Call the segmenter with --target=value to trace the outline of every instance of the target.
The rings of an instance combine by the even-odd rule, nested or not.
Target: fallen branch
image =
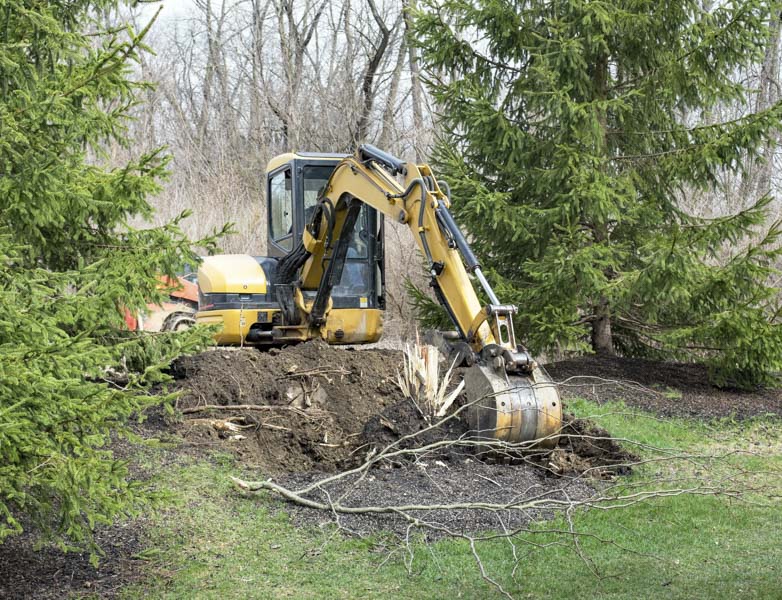
[[[306,377],[323,376],[329,374],[335,374],[343,376],[351,374],[351,371],[343,367],[331,368],[323,367],[325,368],[317,368],[304,371],[292,371],[281,376],[279,379],[284,380],[299,377]]]
[[[677,496],[687,494],[709,496],[729,496],[738,499],[742,494],[738,491],[705,485],[698,485],[687,488],[659,489],[623,494],[600,496],[579,500],[560,499],[549,497],[534,497],[525,501],[505,503],[495,503],[476,501],[441,504],[422,504],[378,506],[364,506],[352,507],[334,503],[328,504],[309,499],[293,491],[270,480],[254,482],[250,482],[231,476],[232,481],[240,490],[253,491],[267,490],[275,492],[287,500],[310,508],[347,514],[397,514],[417,524],[424,524],[422,520],[407,514],[414,511],[420,512],[471,510],[506,511],[514,510],[518,511],[537,510],[571,511],[575,508],[583,507],[608,510],[616,508],[625,508],[652,498]]]
[[[307,417],[312,417],[313,415],[295,407],[280,405],[267,405],[244,404],[240,405],[207,405],[185,408],[181,410],[182,414],[191,414],[200,412],[204,412],[212,410],[223,411],[236,411],[240,410],[251,411],[289,411]]]

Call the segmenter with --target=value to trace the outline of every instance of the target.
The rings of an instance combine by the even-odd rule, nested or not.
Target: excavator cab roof
[[[342,153],[299,152],[290,152],[276,156],[269,161],[265,172],[269,173],[281,166],[297,159],[303,159],[314,162],[320,160],[339,160],[351,155]]]

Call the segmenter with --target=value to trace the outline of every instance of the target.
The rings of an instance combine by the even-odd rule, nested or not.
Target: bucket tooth
[[[562,411],[561,402],[555,385],[538,366],[528,376],[513,375],[506,376],[485,365],[475,365],[465,372],[465,392],[470,405],[467,416],[473,438],[505,441],[511,443],[530,443],[530,447],[541,448],[552,448],[556,446],[562,423]]]

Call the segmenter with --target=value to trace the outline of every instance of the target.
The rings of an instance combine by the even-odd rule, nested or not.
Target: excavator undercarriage
[[[385,297],[384,216],[410,227],[429,266],[430,286],[456,328],[453,355],[470,368],[465,370],[465,392],[471,406],[467,416],[473,435],[512,444],[548,448],[556,445],[562,414],[558,391],[525,349],[517,343],[512,319],[517,307],[501,303],[484,275],[480,263],[450,213],[450,190],[444,182],[438,182],[429,167],[402,161],[372,146],[362,145],[354,155],[304,153],[281,155],[270,162],[267,175],[268,241],[269,256],[225,255],[206,258],[199,271],[199,322],[219,324],[218,344],[278,346],[319,338],[331,344],[375,343],[381,336]],[[471,274],[489,300],[482,306],[471,280]]]

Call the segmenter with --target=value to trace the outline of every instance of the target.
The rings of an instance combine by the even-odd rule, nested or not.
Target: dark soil
[[[374,469],[365,477],[352,476],[335,483],[325,485],[307,496],[322,503],[338,502],[345,506],[382,506],[431,505],[476,502],[506,504],[536,497],[543,498],[579,500],[589,498],[595,491],[590,480],[577,477],[550,477],[545,470],[529,464],[507,465],[484,463],[473,458],[445,461],[432,457],[404,465],[386,465]],[[531,508],[523,510],[456,510],[408,511],[409,516],[418,518],[436,527],[420,527],[428,539],[436,539],[446,535],[462,535],[522,528],[531,522],[552,517],[548,512]],[[340,514],[338,521],[331,512],[312,509],[289,503],[283,507],[297,525],[321,525],[336,523],[347,533],[358,535],[390,531],[400,537],[407,536],[409,521],[401,516],[390,514]],[[278,483],[294,489],[318,480],[311,473],[283,477]]]
[[[399,444],[399,448],[417,448],[443,440],[458,440],[468,432],[462,419],[452,419],[439,428],[426,430],[430,424],[412,402],[404,399],[396,383],[397,370],[402,361],[401,353],[387,350],[350,350],[314,342],[265,353],[254,349],[233,350],[219,349],[177,361],[172,371],[182,393],[178,407],[185,415],[177,430],[191,443],[217,447],[233,452],[241,463],[266,475],[333,472],[359,465],[370,452],[377,452],[405,437],[413,436]],[[608,441],[584,441],[578,437],[595,426],[570,419],[562,437],[559,452],[572,458],[560,460],[562,472],[628,462],[629,458],[610,438],[610,434],[602,430],[598,436]],[[469,458],[494,461],[508,457],[476,456],[473,447],[449,446],[436,452],[428,452],[425,457],[454,462]],[[232,410],[231,406],[253,406],[266,408]],[[227,418],[240,429],[226,430]],[[206,405],[217,409],[198,410]]]
[[[97,568],[90,564],[89,553],[63,553],[58,547],[48,546],[35,550],[36,534],[28,528],[24,534],[7,538],[0,546],[0,598],[48,600],[87,595],[92,597],[111,598],[118,594],[121,587],[129,585],[140,579],[143,562],[133,557],[143,548],[142,540],[143,523],[137,520],[99,529],[95,535],[97,543],[104,553]]]
[[[662,416],[697,417],[708,419],[730,418],[743,419],[765,415],[782,416],[782,389],[763,389],[755,391],[745,391],[716,388],[709,383],[707,368],[701,365],[653,361],[612,357],[587,356],[549,364],[545,366],[553,380],[559,383],[560,393],[564,399],[581,397],[600,402],[621,400],[630,406],[650,411]]]
[[[467,423],[457,418],[451,419],[436,428],[430,429],[431,422],[423,418],[417,407],[409,399],[402,399],[373,416],[364,424],[360,439],[365,448],[363,454],[379,451],[393,443],[399,442],[396,447],[402,449],[419,448],[445,440],[454,440],[464,437],[468,431]],[[449,446],[434,453],[430,452],[428,456],[435,456],[439,458],[468,457],[473,454],[464,448]],[[359,461],[364,458],[359,456]]]
[[[469,444],[469,432],[466,423],[460,419],[451,419],[439,427],[431,428],[428,420],[424,419],[410,400],[402,400],[367,421],[361,439],[364,443],[361,454],[356,456],[354,461],[343,466],[352,467],[360,465],[367,454],[379,452],[393,443],[395,449],[419,449],[444,441],[465,440],[468,445],[448,445],[417,453],[409,459],[394,459],[397,463],[406,461],[433,460],[457,463],[474,459],[480,463],[530,466],[545,470],[554,475],[577,475],[589,471],[595,478],[608,478],[629,473],[628,463],[636,461],[637,457],[624,449],[614,440],[609,432],[593,423],[567,413],[563,415],[563,424],[558,445],[555,451],[527,452],[523,454],[501,453],[477,449]]]

